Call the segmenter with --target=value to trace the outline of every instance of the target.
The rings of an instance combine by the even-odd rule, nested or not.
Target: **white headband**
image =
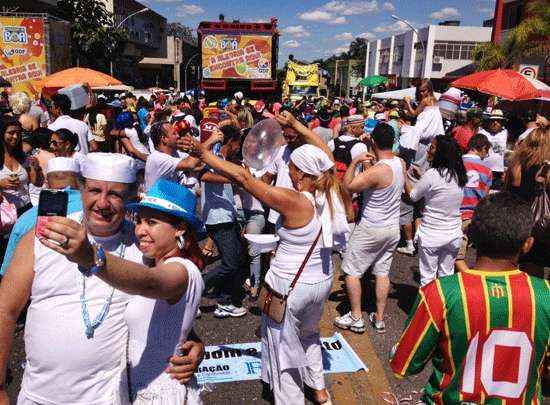
[[[311,175],[318,176],[330,169],[334,166],[334,164],[323,150],[313,145],[306,144],[295,149],[290,156],[291,161],[303,172]]]

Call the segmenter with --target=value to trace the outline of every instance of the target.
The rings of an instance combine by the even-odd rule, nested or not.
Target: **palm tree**
[[[510,68],[519,63],[524,59],[528,57],[545,56],[550,52],[550,43],[548,39],[550,35],[550,0],[536,0],[528,2],[526,9],[527,18],[523,19],[520,24],[508,32],[506,38],[499,44],[491,42],[480,44],[473,50],[473,59],[476,64],[479,71],[500,68]]]

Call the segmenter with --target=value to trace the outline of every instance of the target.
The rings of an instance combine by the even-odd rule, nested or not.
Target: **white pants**
[[[276,405],[303,405],[305,401],[303,383],[316,390],[325,389],[324,375],[319,328],[319,324],[323,311],[324,304],[330,293],[332,282],[331,278],[315,284],[297,283],[295,289],[290,293],[287,303],[287,310],[284,321],[279,324],[262,314],[262,380],[270,385]],[[287,291],[290,280],[272,276],[266,278],[271,286],[279,292]]]
[[[440,277],[454,274],[454,267],[456,258],[462,242],[462,238],[457,238],[442,246],[438,247],[424,247],[419,239],[418,252],[419,256],[420,284],[422,286],[426,285],[437,277]]]

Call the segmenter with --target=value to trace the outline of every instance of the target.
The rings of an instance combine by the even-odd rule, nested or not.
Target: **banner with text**
[[[41,80],[46,73],[44,20],[40,18],[21,18],[0,16],[0,51],[1,55],[0,64],[0,76],[11,83],[14,91],[23,91],[31,96],[37,96],[40,90],[37,86],[37,82]]]
[[[230,78],[235,79],[271,79],[272,68],[271,64],[272,58],[272,37],[269,35],[238,35],[216,34],[208,34],[203,37],[201,46],[202,58],[202,70],[203,78],[208,79]]]
[[[254,342],[205,347],[205,356],[196,375],[199,384],[216,383],[259,379],[261,370],[261,342]],[[331,337],[321,338],[323,362],[325,373],[334,373],[355,372],[361,370],[369,370],[340,333],[336,333]]]

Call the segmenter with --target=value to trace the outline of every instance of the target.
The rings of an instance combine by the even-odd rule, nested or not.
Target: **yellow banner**
[[[302,65],[288,60],[287,66],[286,81],[287,85],[312,86],[319,86],[319,68],[317,64]]]
[[[201,46],[202,48],[202,70],[203,78],[264,79],[271,79],[272,69],[271,63],[272,59],[272,37],[268,35],[238,35],[216,34],[208,34],[203,37]]]
[[[39,93],[39,89],[36,84],[45,76],[46,70],[44,20],[40,18],[21,18],[0,16],[0,76],[11,83],[14,91],[23,91],[32,97],[37,97]]]

